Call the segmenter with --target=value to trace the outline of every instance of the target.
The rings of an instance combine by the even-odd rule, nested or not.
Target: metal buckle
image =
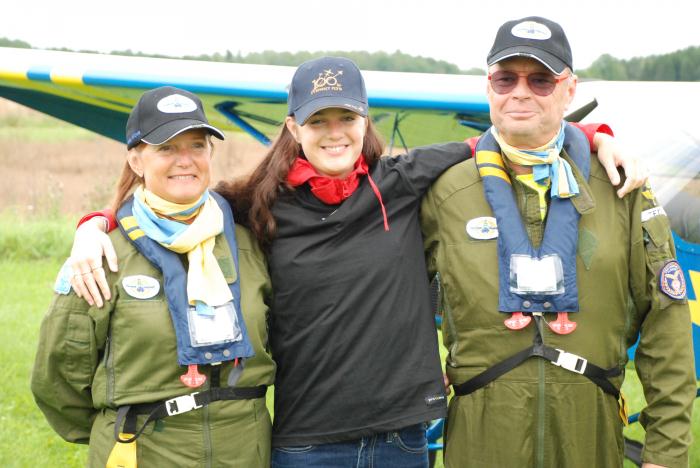
[[[556,361],[551,361],[552,363],[565,369],[579,374],[583,374],[587,366],[587,361],[586,359],[574,354],[566,352],[560,349],[556,349],[560,353]]]
[[[195,392],[190,394],[176,397],[165,402],[166,410],[169,416],[176,415],[188,412],[202,407],[202,405],[198,405],[195,400],[195,396],[200,392]]]

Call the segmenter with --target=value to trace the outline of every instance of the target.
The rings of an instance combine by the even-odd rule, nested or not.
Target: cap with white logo
[[[126,131],[127,148],[132,149],[142,142],[153,145],[159,145],[188,130],[200,128],[204,129],[219,139],[224,140],[224,134],[216,128],[210,125],[205,115],[201,101],[197,96],[187,91],[175,87],[165,86],[148,91],[143,94],[132,111],[127,122]]]
[[[487,57],[487,64],[490,66],[505,59],[517,56],[529,57],[539,61],[558,76],[568,67],[573,70],[571,48],[561,25],[542,17],[533,16],[506,22],[499,28],[493,45]]]

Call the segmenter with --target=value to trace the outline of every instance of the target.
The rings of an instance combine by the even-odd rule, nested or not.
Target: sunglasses
[[[558,78],[554,75],[549,73],[541,72],[526,74],[503,70],[500,70],[488,75],[488,79],[494,92],[498,94],[505,94],[509,93],[515,89],[521,76],[525,78],[529,88],[533,93],[539,96],[548,96],[553,92],[559,82],[564,81],[572,75],[569,75]]]

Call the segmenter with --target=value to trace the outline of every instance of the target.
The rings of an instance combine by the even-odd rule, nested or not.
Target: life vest
[[[479,140],[476,149],[476,163],[483,181],[485,196],[497,220],[498,232],[499,284],[499,311],[507,313],[539,311],[550,312],[575,312],[579,310],[577,287],[576,260],[579,215],[570,198],[551,198],[543,239],[539,248],[533,248],[518,209],[510,179],[504,167],[500,147],[490,131],[486,131]],[[516,293],[511,291],[511,257],[516,254],[538,259],[555,253],[561,260],[563,275],[563,292],[556,294],[542,294]],[[587,181],[590,173],[590,149],[588,141],[583,132],[566,124],[564,149]]]
[[[140,253],[162,272],[163,286],[176,336],[178,361],[179,365],[209,364],[243,358],[252,357],[254,353],[241,311],[240,273],[233,215],[229,204],[218,194],[210,191],[210,194],[222,210],[224,218],[224,234],[234,260],[236,277],[234,282],[228,285],[232,293],[236,316],[241,332],[241,340],[202,346],[192,346],[188,321],[188,311],[190,307],[187,295],[187,273],[178,254],[169,250],[147,236],[139,227],[132,211],[133,197],[129,198],[119,209],[117,215],[120,229]]]
[[[579,213],[570,198],[555,198],[551,200],[542,243],[538,249],[532,247],[519,212],[509,178],[502,161],[500,148],[488,130],[480,139],[476,148],[476,163],[484,185],[485,196],[497,219],[499,268],[499,311],[511,313],[522,311],[527,312],[577,312],[579,308],[576,281],[576,256],[577,250]],[[589,362],[586,358],[545,345],[541,331],[543,318],[534,314],[535,324],[532,345],[490,367],[462,384],[452,385],[456,396],[468,395],[500,377],[532,357],[542,358],[569,371],[585,376],[610,395],[618,399],[621,395],[619,389],[608,379],[621,375],[622,369],[617,365],[607,369]],[[556,295],[517,294],[510,291],[510,257],[519,254],[538,259],[551,254],[557,254],[562,262],[564,292]],[[588,141],[581,131],[567,124],[565,128],[564,149],[587,181],[590,173],[590,149]]]

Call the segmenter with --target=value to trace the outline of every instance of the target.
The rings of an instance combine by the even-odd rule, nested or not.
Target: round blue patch
[[[686,294],[686,285],[683,273],[679,263],[675,260],[671,260],[664,265],[659,274],[659,283],[661,291],[672,299],[680,300],[685,298]]]

